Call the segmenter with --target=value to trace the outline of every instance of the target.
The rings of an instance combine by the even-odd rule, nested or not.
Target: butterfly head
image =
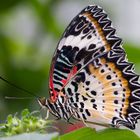
[[[43,108],[46,106],[46,98],[44,97],[39,97],[37,100],[40,106]]]

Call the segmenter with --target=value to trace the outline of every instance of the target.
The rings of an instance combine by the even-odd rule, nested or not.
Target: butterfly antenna
[[[35,97],[17,97],[9,96],[5,96],[5,99],[31,99]]]
[[[36,94],[29,91],[14,84],[10,82],[4,78],[0,76],[0,79],[5,82],[11,86],[15,87],[15,88],[28,94],[29,95],[31,95],[37,98],[41,98],[40,97],[36,95]]]

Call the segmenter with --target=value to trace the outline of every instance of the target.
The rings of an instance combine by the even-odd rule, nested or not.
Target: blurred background
[[[135,63],[136,72],[140,74],[140,0],[116,0],[118,1],[106,0],[103,1],[99,0],[56,0],[7,0],[9,1],[0,0],[0,76],[2,76],[6,79],[19,86],[37,94],[37,95],[42,96],[48,97],[48,86],[49,70],[51,61],[54,51],[61,36],[63,32],[71,20],[75,16],[86,6],[94,3],[100,5],[108,14],[110,18],[113,22],[114,27],[117,29],[117,33],[122,39],[123,37],[124,47],[128,55],[129,60]],[[8,85],[2,81],[0,81],[0,120],[1,122],[5,120],[7,115],[11,113],[20,112],[25,108],[29,108],[31,111],[35,110],[39,110],[39,106],[35,98],[31,99],[19,100],[12,100],[5,99],[5,96],[24,97],[29,97],[29,95],[12,87]]]

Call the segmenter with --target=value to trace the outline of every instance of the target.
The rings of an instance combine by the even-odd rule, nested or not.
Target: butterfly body
[[[51,66],[49,88],[50,86],[50,100],[43,99],[39,99],[39,103],[43,106],[45,106],[49,109],[52,114],[59,118],[65,118],[67,121],[72,117],[76,119],[81,120],[88,124],[92,123],[96,123],[116,127],[123,125],[130,128],[130,129],[134,129],[137,121],[140,117],[140,85],[138,82],[139,75],[135,74],[133,68],[133,64],[128,62],[125,52],[122,47],[122,41],[116,34],[116,30],[112,26],[112,24],[107,15],[101,7],[95,5],[91,5],[82,10],[71,22],[65,31],[59,43],[53,58]]]

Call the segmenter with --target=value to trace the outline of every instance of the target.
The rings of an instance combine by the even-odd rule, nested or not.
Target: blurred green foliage
[[[21,2],[23,0],[9,0],[8,2],[1,0],[0,1],[1,5],[0,3],[0,12],[6,12]]]
[[[54,16],[52,11],[54,6],[57,4],[58,0],[54,1],[50,0],[43,1],[35,0],[27,1],[17,0],[13,0],[5,1],[1,0],[0,9],[0,20],[1,18],[0,27],[0,75],[4,77],[8,80],[19,86],[37,94],[37,95],[48,96],[48,77],[50,64],[52,55],[56,45],[52,46],[47,46],[47,41],[46,44],[47,48],[43,50],[40,44],[39,36],[45,36],[49,35],[53,39],[58,40],[62,32],[61,30],[62,26],[59,26]],[[33,37],[30,42],[27,42],[26,39],[22,41],[16,34],[10,34],[11,30],[7,31],[7,22],[14,19],[13,14],[17,9],[19,7],[25,7],[25,9],[29,9],[39,24],[38,30]],[[4,96],[13,96],[17,97],[24,96],[22,97],[28,96],[23,92],[16,89],[0,81],[0,118],[1,122],[9,113],[11,113],[22,110],[22,109],[27,107],[33,109],[37,109],[39,108],[35,98],[31,100],[6,100]],[[19,26],[20,29],[23,26]]]
[[[31,1],[23,0],[7,0],[9,1],[0,0],[0,75],[4,77],[8,80],[17,85],[30,91],[35,93],[40,96],[48,96],[48,87],[49,69],[53,53],[55,49],[60,37],[64,30],[63,25],[60,25],[56,18],[55,13],[55,8],[64,0],[29,0]],[[35,110],[40,108],[34,97],[32,100],[9,100],[5,99],[5,96],[11,96],[22,97],[29,96],[24,93],[0,81],[0,121],[4,121],[7,115],[11,113],[19,112],[25,108],[30,108],[28,109]],[[135,46],[134,44],[128,43],[124,45],[129,59],[136,64],[136,71],[140,73],[140,64],[139,57],[140,51],[139,46]],[[23,21],[26,26],[26,22],[22,17],[26,16],[29,12],[29,17],[31,24],[30,28],[34,26],[36,31],[34,31],[32,36],[28,38],[27,33],[23,37],[17,36],[22,33],[22,25]],[[18,14],[18,12],[20,13],[22,8],[26,15],[20,15],[21,24],[14,25],[15,29],[11,28],[11,21],[16,24],[17,21],[13,21]],[[33,16],[30,20],[30,13]],[[41,44],[45,44],[45,46]]]

